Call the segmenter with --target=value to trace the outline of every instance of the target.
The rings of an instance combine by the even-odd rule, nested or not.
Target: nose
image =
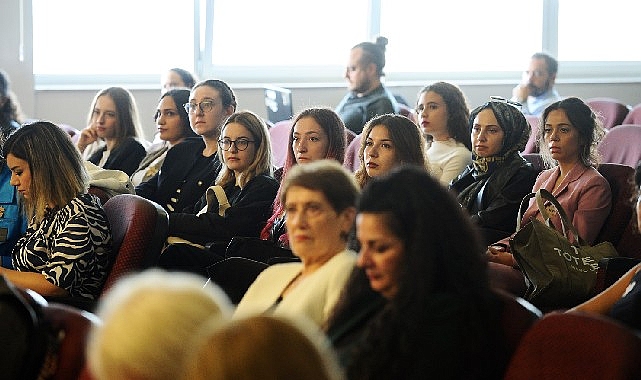
[[[306,225],[306,217],[305,212],[291,212],[286,214],[286,223],[288,230],[292,230],[295,228],[304,228]]]
[[[367,249],[365,248],[361,248],[357,257],[356,265],[360,268],[364,268],[368,265],[369,261],[369,253]]]
[[[553,141],[558,141],[559,139],[559,135],[557,131],[555,130],[553,130],[550,134],[550,140]]]
[[[234,141],[233,143],[232,141],[229,149],[230,152],[238,152],[238,148],[236,142]]]
[[[477,138],[477,140],[480,141],[486,141],[487,137],[486,136],[486,132],[482,130],[478,133]]]
[[[300,152],[306,152],[307,150],[307,146],[306,139],[299,139],[296,144],[297,144],[297,151]]]
[[[19,181],[17,176],[13,173],[12,172],[10,179],[10,185],[14,186],[18,186],[19,185]]]
[[[374,146],[373,146],[368,149],[366,149],[366,156],[373,157],[378,157],[378,149]]]

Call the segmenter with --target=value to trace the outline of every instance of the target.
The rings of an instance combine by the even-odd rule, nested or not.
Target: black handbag
[[[232,238],[227,247],[225,253],[225,258],[234,257],[241,257],[250,259],[269,264],[273,263],[277,259],[285,258],[294,260],[297,257],[293,255],[291,250],[277,246],[274,242],[267,240],[263,240],[256,237],[241,237],[237,236]]]
[[[611,242],[604,242],[591,246],[585,243],[569,220],[565,211],[552,194],[543,188],[536,192],[525,196],[521,203],[517,223],[517,232],[510,240],[511,251],[520,269],[524,275],[527,286],[527,290],[524,297],[538,307],[551,307],[562,308],[574,306],[586,300],[591,296],[595,284],[599,260],[603,258],[619,256]],[[545,223],[535,218],[522,228],[520,227],[523,212],[532,197],[536,198],[537,205]],[[545,205],[546,200],[556,208],[562,222],[562,233],[556,230],[550,220],[549,213]],[[573,233],[576,243],[572,243],[568,237],[568,232]]]

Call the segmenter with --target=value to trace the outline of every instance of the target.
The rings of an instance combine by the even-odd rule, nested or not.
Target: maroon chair
[[[287,155],[289,135],[290,135],[292,126],[292,120],[286,120],[275,123],[273,127],[269,129],[272,152],[274,161],[273,163],[275,167],[281,167],[284,165]]]
[[[634,191],[633,180],[634,168],[624,165],[609,163],[603,163],[598,168],[599,173],[607,180],[610,186],[612,197],[612,205],[611,210],[599,234],[596,239],[597,242],[609,241],[616,247],[621,239],[634,213],[633,205],[631,201]]]
[[[344,162],[343,166],[354,173],[359,167],[360,161],[358,156],[362,138],[362,134],[358,134],[350,143],[346,148]]]
[[[631,108],[624,120],[623,120],[621,124],[634,124],[641,125],[641,104],[637,104],[637,105]]]
[[[568,313],[548,313],[533,325],[522,339],[508,367],[505,380],[536,379],[541,380],[554,379],[607,379],[611,380],[638,379],[641,373],[641,338],[631,330],[615,321],[602,316],[572,312]]]
[[[595,98],[586,99],[585,103],[589,105],[592,109],[602,121],[605,129],[610,129],[621,124],[629,112],[629,107],[618,99],[603,97],[597,97]]]
[[[109,199],[103,206],[111,227],[113,242],[114,262],[101,293],[106,291],[122,276],[134,271],[141,271],[156,264],[168,233],[168,216],[166,212],[160,205],[139,196],[130,194],[120,194]]]
[[[501,323],[503,327],[503,336],[505,345],[510,355],[514,353],[518,347],[522,338],[535,322],[542,317],[542,312],[532,304],[522,298],[514,296],[501,290],[494,289],[494,293],[498,294],[503,303],[503,307],[501,315]]]
[[[598,150],[602,157],[602,162],[623,164],[634,168],[641,159],[641,125],[628,124],[626,125],[619,125],[609,130],[597,147]]]

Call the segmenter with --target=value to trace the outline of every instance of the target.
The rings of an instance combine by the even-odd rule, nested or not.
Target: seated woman
[[[504,102],[491,100],[472,111],[469,122],[473,152],[473,164],[468,166],[450,185],[450,189],[457,193],[459,203],[471,216],[472,221],[480,228],[484,244],[488,245],[514,233],[516,226],[516,217],[522,198],[530,192],[538,173],[518,152],[524,148],[530,133],[530,127],[520,110]]]
[[[469,109],[465,98],[458,86],[445,82],[437,82],[423,88],[419,93],[416,109],[419,126],[430,141],[427,151],[427,157],[430,173],[443,184],[447,185],[463,171],[467,165],[471,164],[471,147],[468,127]]]
[[[126,89],[119,87],[110,87],[98,92],[92,102],[88,119],[89,126],[81,131],[77,144],[79,150],[87,160],[100,167],[106,169],[120,170],[130,175],[135,171],[146,154],[145,148],[137,139],[144,139],[138,116],[138,111],[133,95]],[[95,147],[94,143],[98,143],[100,139],[104,142],[104,146],[91,150],[86,149],[91,145]]]
[[[362,188],[368,183],[370,179],[385,174],[395,166],[412,164],[426,167],[425,154],[425,141],[417,126],[411,120],[401,115],[385,114],[371,119],[365,126],[362,133],[363,137],[359,153],[360,166],[354,175],[358,184]]]
[[[395,169],[387,175],[375,179],[364,189],[358,204],[356,222],[357,236],[361,246],[357,261],[357,266],[344,289],[325,329],[337,352],[349,379],[417,379],[426,377],[456,379],[500,379],[510,355],[502,341],[501,320],[502,301],[490,290],[482,246],[471,223],[451,194],[422,168],[405,166]]]
[[[130,177],[134,187],[152,178],[159,171],[169,149],[185,140],[188,137],[197,137],[190,126],[188,114],[183,105],[188,103],[190,91],[186,89],[172,89],[162,94],[154,118],[157,127],[159,139],[163,142],[156,149],[148,151],[136,170]]]
[[[280,177],[285,178],[290,169],[295,165],[307,163],[326,158],[334,159],[342,164],[345,152],[345,127],[343,122],[333,110],[325,108],[308,108],[299,113],[294,120],[289,138],[287,155],[285,163],[282,168]],[[283,247],[289,246],[285,225],[285,214],[283,205],[280,201],[280,188],[274,203],[272,216],[261,233],[261,239],[272,241]]]
[[[222,165],[218,154],[218,142],[224,124],[228,117],[235,112],[237,103],[234,92],[225,82],[218,80],[205,80],[195,85],[189,96],[188,102],[175,105],[187,112],[191,128],[199,137],[188,137],[168,151],[160,171],[152,178],[136,187],[136,194],[158,203],[170,213],[177,212],[188,212],[195,213],[194,207],[205,191],[215,180],[221,169]]]
[[[334,355],[324,336],[317,331],[317,327],[299,320],[267,315],[260,315],[234,321],[222,326],[215,322],[206,324],[195,338],[188,354],[182,380],[237,379],[249,380],[276,379],[334,380],[343,379]]]
[[[207,276],[206,268],[222,259],[222,253],[203,248],[207,243],[220,242],[223,247],[234,236],[258,236],[270,214],[271,207],[278,189],[278,183],[272,176],[271,150],[268,130],[261,118],[249,111],[243,111],[232,114],[226,121],[219,142],[218,156],[224,165],[214,185],[222,187],[225,199],[212,188],[208,189],[196,206],[197,213],[169,213],[169,235],[176,241],[186,241],[192,244],[177,243],[168,245],[160,257],[159,264],[162,268],[189,271]],[[221,205],[228,207],[221,216]]]
[[[247,291],[237,307],[234,317],[242,317],[258,313],[272,313],[276,315],[288,315],[296,317],[305,317],[320,326],[326,319],[354,265],[356,254],[347,248],[347,239],[353,225],[358,188],[351,175],[335,160],[321,160],[308,164],[294,166],[282,184],[281,201],[285,206],[287,230],[290,238],[290,246],[294,254],[303,261],[272,265],[261,273]]]
[[[540,173],[531,192],[544,188],[552,193],[564,209],[580,236],[590,245],[594,242],[610,211],[612,199],[609,183],[595,168],[598,161],[597,145],[604,134],[601,123],[593,111],[580,99],[571,97],[554,103],[547,107],[542,116],[542,128],[540,128],[539,141],[540,151],[545,162],[550,168]],[[490,261],[514,267],[516,262],[510,251],[508,237],[488,247],[487,256]],[[532,200],[522,219],[523,226],[533,218],[541,218],[536,202]],[[551,222],[562,233],[562,225],[559,217],[555,210],[551,210]]]
[[[22,196],[27,216],[30,220],[25,234],[17,243],[12,254],[15,271],[0,267],[0,273],[19,287],[29,288],[45,296],[68,296],[95,299],[101,290],[111,264],[111,233],[108,221],[98,198],[87,193],[88,176],[79,153],[63,130],[50,122],[40,121],[25,125],[12,134],[4,144],[3,154],[12,173],[11,182]]]
[[[636,330],[641,330],[641,285],[641,264],[637,264],[623,276],[611,286],[593,298],[569,310],[572,311],[582,311],[606,315],[619,321]],[[641,194],[641,160],[637,165],[635,171],[635,184],[639,194]],[[637,195],[636,209],[637,227],[641,233],[641,196]]]

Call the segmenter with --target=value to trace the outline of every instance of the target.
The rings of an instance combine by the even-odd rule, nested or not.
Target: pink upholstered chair
[[[286,120],[275,123],[273,127],[269,129],[272,151],[274,161],[273,163],[275,167],[279,168],[283,166],[287,157],[288,141],[292,126],[292,120]]]
[[[602,162],[612,163],[616,163],[635,167],[638,161],[641,160],[641,125],[620,125],[610,129],[598,146],[598,150],[602,157]]]
[[[540,117],[535,115],[525,115],[525,117],[529,124],[530,124],[531,130],[530,136],[522,153],[538,153],[539,149],[537,142],[540,121]]]
[[[631,109],[623,121],[622,124],[636,124],[641,125],[641,104],[638,104]]]
[[[344,163],[344,167],[354,172],[358,169],[360,163],[358,155],[362,138],[362,134],[360,134],[355,137],[347,147],[345,153]]]
[[[604,97],[589,98],[585,101],[601,119],[605,129],[610,129],[621,124],[629,112],[629,107],[625,104],[617,99]]]

